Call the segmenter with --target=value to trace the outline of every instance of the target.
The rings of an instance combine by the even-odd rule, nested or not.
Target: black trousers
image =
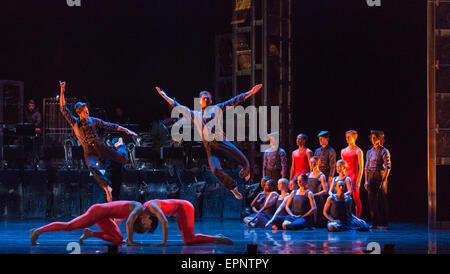
[[[367,174],[368,176],[367,180],[368,182],[368,199],[371,217],[373,226],[388,226],[388,204],[387,189],[382,188],[383,171],[377,170],[369,170]]]
[[[266,169],[266,171],[265,176],[266,176],[275,181],[276,184],[281,177],[281,169],[273,168],[275,169]]]
[[[226,140],[222,141],[214,141],[208,142],[203,142],[206,150],[209,165],[214,176],[229,190],[234,189],[238,184],[233,180],[231,176],[224,171],[221,166],[220,159],[222,157],[227,156],[235,160],[246,169],[249,171],[250,167],[249,162],[243,153],[230,142]]]
[[[84,156],[86,165],[93,175],[94,179],[98,182],[101,187],[105,187],[111,184],[110,179],[106,176],[101,173],[99,168],[97,164],[102,157],[107,157],[117,162],[128,163],[129,159],[101,143],[102,142],[97,142],[84,148]]]

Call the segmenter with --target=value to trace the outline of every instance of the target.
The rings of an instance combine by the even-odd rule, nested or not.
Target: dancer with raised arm
[[[225,139],[224,133],[215,128],[214,137],[207,133],[212,131],[208,122],[216,117],[216,109],[224,111],[227,106],[234,106],[242,102],[260,90],[262,86],[261,84],[253,87],[250,91],[241,94],[223,103],[212,105],[212,97],[211,93],[207,91],[203,91],[199,93],[202,110],[200,111],[191,110],[185,106],[181,105],[169,96],[157,86],[156,89],[161,96],[173,107],[177,107],[177,110],[186,117],[190,117],[201,137],[207,154],[209,165],[213,174],[226,188],[232,192],[237,199],[243,198],[238,189],[237,184],[230,175],[225,172],[222,167],[220,161],[223,153],[236,160],[242,167],[238,175],[248,181],[250,178],[250,167],[249,162],[245,155],[229,141]]]
[[[86,103],[79,102],[75,104],[74,109],[78,116],[79,117],[75,117],[66,106],[65,95],[66,82],[59,81],[61,90],[60,97],[60,111],[73,129],[84,151],[84,156],[86,165],[91,172],[94,178],[105,191],[108,203],[112,201],[112,189],[110,185],[111,183],[109,179],[101,173],[97,163],[101,157],[107,157],[118,162],[126,163],[130,160],[125,156],[107,147],[102,141],[97,133],[97,129],[100,128],[111,130],[121,131],[131,135],[137,136],[137,134],[132,131],[117,124],[106,122],[98,118],[90,117],[88,108]]]
[[[130,235],[132,231],[143,233],[141,230],[136,230],[134,224],[136,217],[145,210],[141,203],[133,201],[116,201],[112,202],[100,204],[95,204],[88,209],[84,214],[68,222],[54,222],[39,228],[30,230],[31,244],[38,245],[37,240],[40,235],[47,232],[66,231],[71,231],[79,229],[85,229],[83,234],[79,239],[81,245],[86,238],[95,237],[116,244],[121,244],[123,241],[123,237],[119,228],[113,219],[127,219],[126,226],[127,235]],[[145,228],[144,231],[156,229],[158,219],[150,216],[146,218],[141,220],[141,226]],[[102,231],[102,232],[93,231],[88,228],[96,224]]]

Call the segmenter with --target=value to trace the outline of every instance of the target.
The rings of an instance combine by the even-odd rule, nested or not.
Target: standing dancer
[[[312,156],[312,151],[305,146],[307,139],[308,141],[308,136],[302,133],[297,136],[297,141],[298,149],[293,152],[292,153],[292,162],[290,174],[290,179],[294,178],[298,178],[301,174],[306,174],[310,171],[309,164],[310,159]]]
[[[265,151],[263,157],[263,176],[267,176],[272,179],[276,182],[281,178],[286,178],[288,169],[287,158],[285,150],[279,147],[279,132],[274,132],[269,135],[270,148]]]
[[[352,186],[352,197],[355,204],[355,215],[360,219],[362,208],[360,197],[360,185],[362,178],[363,174],[364,160],[364,156],[362,151],[356,144],[356,140],[358,136],[357,131],[353,130],[348,130],[345,135],[348,146],[341,150],[341,159],[345,160],[348,164],[347,175],[350,177]]]
[[[328,187],[325,175],[319,170],[320,162],[320,158],[315,156],[310,159],[310,166],[311,172],[307,174],[308,178],[308,188],[314,195],[315,203],[316,201],[317,210],[314,214],[314,222],[317,227],[326,227],[326,220],[322,213],[326,198]]]
[[[62,114],[74,130],[74,132],[83,148],[84,152],[85,163],[95,179],[104,190],[105,190],[108,202],[112,201],[111,193],[110,180],[100,172],[97,162],[103,157],[108,157],[118,162],[127,163],[130,159],[107,147],[98,136],[97,129],[98,128],[121,131],[131,135],[137,136],[137,134],[130,130],[113,123],[106,122],[98,118],[90,117],[88,108],[86,103],[79,102],[75,104],[74,108],[78,116],[78,118],[72,115],[72,114],[66,106],[64,93],[65,93],[66,82],[59,81],[61,90],[60,97],[60,110]]]
[[[389,149],[384,148],[384,132],[380,130],[372,130],[370,137],[373,146],[374,147],[367,152],[365,170],[365,188],[368,192],[368,198],[372,223],[372,227],[376,230],[380,224],[384,230],[387,229],[388,221],[388,211],[387,188],[388,183],[387,181],[391,168],[391,161]]]
[[[321,147],[315,150],[314,156],[319,156],[321,164],[320,165],[320,171],[323,172],[327,179],[327,182],[330,182],[333,177],[335,172],[336,160],[336,152],[333,148],[329,146],[330,135],[328,131],[321,131],[318,135],[319,142]]]
[[[141,217],[150,216],[154,216],[162,223],[163,241],[164,242],[155,246],[165,246],[167,241],[168,229],[168,222],[166,217],[171,216],[176,216],[179,229],[185,245],[199,244],[204,243],[233,244],[232,240],[222,235],[213,236],[201,234],[194,234],[195,212],[193,205],[189,201],[176,199],[172,199],[160,200],[156,199],[147,201],[144,205],[146,211],[140,213],[134,224],[138,229],[136,230],[141,231],[146,229],[140,227],[146,223],[141,222]],[[132,237],[133,230],[128,238]]]
[[[177,109],[186,117],[190,117],[201,137],[207,154],[209,165],[213,174],[226,188],[232,192],[237,199],[242,199],[242,195],[239,193],[237,185],[233,178],[222,169],[220,161],[220,154],[224,153],[237,161],[243,167],[238,175],[248,181],[250,178],[250,167],[249,162],[242,152],[226,139],[223,133],[216,128],[214,135],[217,137],[210,141],[211,137],[204,128],[209,129],[209,133],[213,130],[208,122],[216,117],[217,113],[214,111],[218,109],[225,111],[227,106],[233,106],[242,102],[257,92],[262,86],[261,84],[254,87],[249,91],[241,94],[225,102],[214,105],[217,108],[211,108],[207,111],[205,111],[207,107],[211,107],[212,103],[212,96],[210,92],[206,91],[200,92],[200,98],[202,111],[193,111],[186,107],[181,105],[169,96],[157,86],[156,89],[161,96],[173,107],[178,107]]]
[[[37,245],[37,238],[43,233],[61,231],[71,231],[85,228],[83,235],[79,238],[82,245],[84,240],[91,237],[95,237],[116,244],[122,243],[123,237],[118,226],[113,220],[114,218],[123,219],[127,219],[126,225],[127,235],[130,235],[130,231],[135,231],[134,224],[137,215],[145,210],[143,206],[140,203],[132,201],[116,201],[112,202],[100,204],[95,204],[88,209],[84,214],[68,222],[54,222],[39,228],[30,230],[31,242],[33,245]],[[146,228],[145,230],[154,229],[156,228],[158,219],[150,217],[142,220],[142,226]],[[102,231],[102,232],[93,231],[88,228],[96,224]],[[136,229],[136,232],[140,233],[142,232]]]

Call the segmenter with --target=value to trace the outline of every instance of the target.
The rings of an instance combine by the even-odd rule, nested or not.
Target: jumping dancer
[[[360,185],[362,178],[363,174],[364,160],[364,156],[362,151],[356,144],[356,140],[358,136],[357,131],[353,130],[350,130],[345,133],[346,140],[349,146],[341,150],[341,159],[345,160],[348,164],[347,173],[351,180],[352,188],[352,197],[355,204],[355,215],[360,219],[362,208],[360,197]]]
[[[368,192],[368,198],[373,229],[377,229],[381,225],[383,229],[387,229],[388,221],[388,211],[387,188],[388,184],[387,180],[391,169],[391,161],[389,149],[384,148],[384,132],[379,130],[372,130],[370,136],[373,146],[374,147],[367,152],[365,170],[365,188]]]
[[[104,190],[105,190],[108,202],[112,201],[111,193],[112,189],[110,186],[111,183],[109,179],[101,173],[97,163],[101,157],[107,157],[119,162],[126,163],[130,160],[117,152],[107,147],[100,138],[97,133],[97,128],[121,131],[131,135],[137,136],[137,134],[130,130],[113,123],[106,122],[100,119],[89,116],[89,111],[86,103],[79,102],[75,104],[74,108],[78,116],[78,118],[72,115],[72,114],[66,106],[64,93],[65,93],[66,82],[59,81],[61,90],[60,97],[60,110],[62,114],[71,126],[80,143],[83,148],[85,161],[86,165],[91,172],[94,178]]]
[[[134,222],[137,215],[145,210],[143,206],[140,203],[132,201],[115,201],[113,202],[99,204],[95,204],[88,209],[84,214],[68,222],[54,222],[39,228],[30,230],[31,243],[37,246],[37,238],[43,233],[61,231],[71,231],[79,229],[85,229],[83,234],[80,238],[80,244],[83,244],[83,240],[91,237],[95,237],[116,244],[121,244],[123,240],[122,234],[119,228],[113,219],[127,219],[126,226],[127,236],[132,231],[141,232],[134,229]],[[149,217],[142,221],[142,225],[148,230],[155,230],[158,219]],[[93,231],[88,228],[96,224],[102,231],[102,232]]]
[[[293,177],[297,178],[302,174],[306,174],[310,171],[309,164],[310,159],[312,156],[312,151],[305,146],[307,139],[308,141],[308,136],[302,133],[297,136],[297,140],[298,149],[293,152],[292,153],[292,162],[290,174],[290,179],[295,178]]]
[[[315,202],[318,210],[314,214],[314,222],[317,227],[326,227],[326,220],[322,213],[326,198],[328,188],[325,175],[321,172],[319,168],[320,164],[320,158],[316,156],[311,158],[309,163],[310,165],[311,172],[307,174],[308,178],[308,188],[314,195]]]
[[[367,231],[369,230],[369,225],[364,221],[358,218],[352,214],[351,206],[352,200],[350,196],[348,196],[344,193],[345,185],[344,181],[337,181],[336,184],[336,194],[333,194],[328,198],[323,210],[323,214],[329,221],[327,227],[329,232],[336,232],[348,230]]]
[[[186,117],[190,117],[201,137],[207,154],[209,165],[213,174],[226,188],[232,192],[237,199],[242,199],[242,195],[238,192],[237,184],[230,175],[229,175],[222,169],[220,161],[220,154],[224,153],[236,160],[242,167],[239,176],[247,181],[250,179],[250,167],[248,159],[244,156],[242,152],[226,139],[223,133],[216,128],[214,135],[217,137],[210,140],[211,138],[205,129],[212,130],[208,124],[209,121],[216,117],[216,112],[217,108],[223,111],[229,106],[233,106],[242,102],[257,92],[262,86],[261,84],[254,87],[249,91],[241,94],[225,102],[214,105],[216,108],[207,108],[212,106],[212,97],[211,93],[207,91],[203,91],[199,94],[201,103],[202,111],[193,111],[186,107],[181,105],[169,96],[157,86],[156,89],[161,96],[173,107],[178,107],[177,109]]]
[[[154,216],[161,222],[163,234],[163,242],[155,246],[165,246],[167,241],[168,231],[168,222],[166,217],[171,216],[176,216],[179,229],[185,245],[199,244],[204,243],[233,244],[232,240],[222,235],[213,236],[201,234],[194,234],[195,213],[193,205],[189,201],[174,199],[160,200],[157,199],[148,201],[144,204],[145,212],[140,212],[141,216],[143,217],[147,215]],[[139,229],[143,224],[139,216],[138,217],[135,222],[135,226],[139,227],[138,230],[145,230],[145,228]],[[131,237],[133,232],[131,231]]]

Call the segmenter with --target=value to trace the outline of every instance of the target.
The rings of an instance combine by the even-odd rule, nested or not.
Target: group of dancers
[[[296,230],[317,227],[327,227],[329,231],[355,230],[366,231],[371,228],[366,222],[360,219],[362,208],[360,197],[360,187],[364,173],[365,177],[364,186],[368,193],[368,199],[373,229],[387,229],[388,219],[387,181],[391,168],[391,162],[389,150],[384,147],[384,132],[379,130],[371,130],[370,137],[373,147],[367,151],[365,164],[363,152],[356,144],[358,133],[354,130],[348,130],[345,135],[348,146],[341,150],[341,159],[336,162],[336,151],[329,146],[330,134],[326,131],[319,132],[318,136],[321,147],[315,150],[314,154],[305,146],[308,138],[306,134],[298,134],[297,139],[298,149],[292,152],[292,164],[290,172],[290,181],[286,178],[287,170],[286,152],[279,147],[276,140],[277,134],[273,134],[270,138],[271,147],[264,153],[263,176],[261,183],[262,191],[254,199],[250,205],[254,213],[244,218],[244,223],[250,227],[268,227],[274,229]],[[333,176],[336,170],[339,176]],[[353,215],[353,202],[355,206]]]
[[[60,111],[73,129],[84,151],[85,162],[93,177],[105,191],[108,203],[93,205],[82,215],[68,222],[56,222],[30,230],[31,244],[36,245],[39,234],[56,231],[71,231],[79,229],[85,229],[80,239],[80,243],[93,236],[115,244],[141,245],[133,241],[133,233],[153,232],[161,222],[163,241],[157,246],[165,246],[167,239],[168,225],[167,216],[176,216],[179,228],[185,244],[214,243],[233,244],[232,240],[222,235],[212,236],[194,233],[194,208],[190,202],[177,199],[151,200],[143,204],[135,201],[112,201],[112,187],[111,180],[101,172],[97,163],[100,158],[105,158],[118,163],[128,163],[129,159],[126,154],[105,145],[97,133],[98,128],[120,131],[136,136],[136,133],[119,125],[90,116],[87,103],[77,102],[73,108],[78,116],[74,116],[66,106],[65,97],[66,82],[60,81]],[[293,153],[292,179],[290,183],[285,177],[286,171],[279,181],[275,170],[268,164],[264,171],[269,177],[263,177],[264,190],[253,203],[255,214],[246,218],[245,222],[251,226],[271,226],[278,229],[297,229],[311,226],[314,221],[317,225],[321,217],[316,208],[321,205],[320,199],[330,194],[324,206],[324,215],[330,222],[327,226],[334,231],[365,226],[364,222],[351,214],[351,199],[347,194],[355,195],[362,177],[362,154],[355,144],[357,133],[353,131],[346,134],[349,145],[341,154],[344,160],[338,161],[336,168],[339,175],[334,178],[333,149],[328,146],[329,137],[326,131],[318,135],[322,147],[314,153],[318,155],[311,158],[312,152],[305,147],[307,136],[302,134],[296,139],[300,148]],[[239,176],[247,181],[250,179],[250,164],[244,154],[223,136],[223,132],[214,131],[214,135],[221,134],[223,138],[207,138],[205,128],[209,128],[208,122],[215,117],[215,113],[204,110],[213,104],[211,92],[203,91],[199,94],[202,110],[194,111],[180,104],[168,96],[160,88],[156,87],[157,91],[172,107],[176,107],[186,117],[190,117],[202,139],[213,175],[238,199],[243,199],[242,194],[238,191],[237,182],[222,169],[221,162],[223,156],[231,157],[238,162],[241,168]],[[372,214],[372,205],[381,206],[378,198],[383,197],[387,187],[387,178],[390,168],[389,152],[383,147],[384,135],[381,131],[372,131],[373,148],[367,153],[367,161],[365,166],[366,182]],[[216,105],[212,110],[221,109],[239,104],[260,90],[261,84],[225,102]],[[381,225],[387,225],[386,216],[378,206],[373,211],[372,217],[374,226],[379,218]],[[126,218],[126,231],[127,237],[125,241],[119,228],[119,223]],[[275,156],[268,163],[279,160],[278,153],[280,149],[277,144]],[[93,231],[88,228],[96,224],[102,232]],[[281,194],[275,193],[276,181]],[[329,189],[328,185],[329,178],[333,178]],[[257,204],[262,204],[261,209],[256,209]],[[305,166],[311,167],[307,173]],[[271,146],[274,139],[272,135]],[[291,192],[288,196],[288,188]]]

